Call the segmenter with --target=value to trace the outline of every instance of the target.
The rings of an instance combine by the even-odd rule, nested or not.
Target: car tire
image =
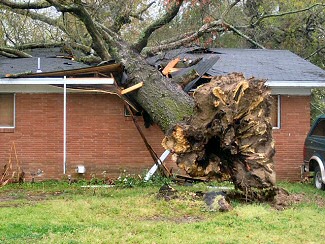
[[[314,186],[318,189],[323,190],[325,189],[325,185],[322,180],[320,167],[318,165],[315,167],[314,174]]]

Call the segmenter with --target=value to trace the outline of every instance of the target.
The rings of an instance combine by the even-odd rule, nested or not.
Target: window
[[[0,127],[5,128],[13,128],[15,125],[15,120],[14,116],[15,110],[15,98],[14,94],[8,94],[0,93]]]
[[[274,129],[279,129],[280,127],[280,95],[274,95],[273,98],[273,102],[271,108],[271,124]]]
[[[325,120],[320,120],[312,132],[312,134],[310,135],[315,136],[319,136],[324,137],[325,135]]]

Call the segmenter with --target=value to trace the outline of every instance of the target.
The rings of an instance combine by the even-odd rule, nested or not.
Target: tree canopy
[[[124,1],[108,0],[83,1],[79,0],[3,0],[0,4],[0,10],[3,17],[0,22],[0,49],[3,54],[13,54],[6,48],[22,50],[36,46],[62,45],[66,43],[82,50],[87,56],[93,48],[95,54],[103,60],[115,58],[115,39],[121,39],[129,44],[136,50],[146,55],[192,43],[208,46],[258,48],[288,49],[324,68],[324,59],[325,43],[324,38],[325,4],[314,0],[298,0],[294,1],[282,0],[232,0],[171,0],[165,1],[129,0]]]

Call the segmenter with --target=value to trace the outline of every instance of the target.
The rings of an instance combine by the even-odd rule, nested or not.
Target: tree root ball
[[[175,125],[167,134],[162,143],[165,148],[174,153],[174,159],[179,167],[185,170],[192,177],[205,176],[213,178],[225,178],[228,174],[234,183],[236,188],[241,190],[273,188],[275,184],[275,175],[273,162],[274,148],[274,142],[272,138],[272,129],[270,116],[272,99],[269,88],[265,86],[265,80],[245,79],[243,75],[238,73],[233,73],[226,76],[216,76],[208,83],[197,88],[193,95],[195,102],[194,114],[186,120]]]

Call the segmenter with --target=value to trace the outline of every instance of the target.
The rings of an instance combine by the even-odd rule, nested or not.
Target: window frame
[[[16,93],[10,93],[0,92],[0,96],[2,94],[12,94],[13,96],[13,125],[11,126],[5,126],[0,124],[0,129],[14,129],[16,125],[16,121],[15,123],[16,119]]]
[[[273,99],[277,99],[277,125],[275,126],[272,125],[272,129],[281,129],[281,95],[277,94],[279,95],[271,95],[275,98]]]

